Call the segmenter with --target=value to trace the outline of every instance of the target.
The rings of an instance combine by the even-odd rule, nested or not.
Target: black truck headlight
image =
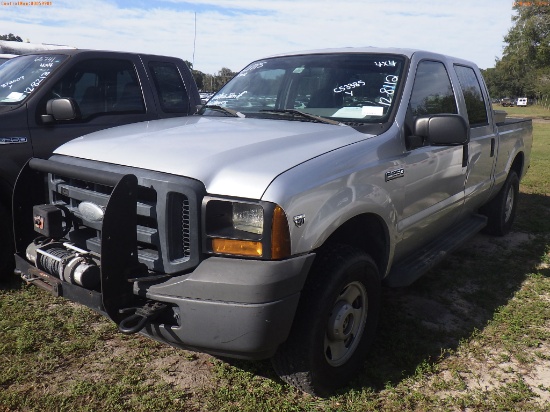
[[[208,253],[267,259],[282,259],[290,256],[290,236],[286,214],[280,206],[269,202],[259,202],[255,203],[243,201],[233,201],[208,198],[205,201],[205,213],[203,213],[205,233],[205,248]]]

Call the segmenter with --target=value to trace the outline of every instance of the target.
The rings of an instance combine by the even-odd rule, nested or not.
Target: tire
[[[14,254],[14,245],[12,224],[10,216],[2,205],[0,205],[0,282],[5,282],[12,274],[15,267]]]
[[[352,379],[363,366],[367,351],[374,337],[380,309],[380,278],[376,264],[366,253],[346,245],[336,245],[322,251],[317,256],[303,291],[289,338],[280,347],[272,360],[273,367],[281,379],[303,391],[318,396],[326,396]]]
[[[517,173],[512,169],[508,175],[506,180],[503,186],[495,198],[481,208],[481,213],[488,217],[488,223],[483,232],[495,236],[503,236],[510,232],[512,226],[515,219],[519,194],[519,179]]]

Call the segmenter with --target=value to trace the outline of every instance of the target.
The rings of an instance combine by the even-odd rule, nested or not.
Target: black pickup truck
[[[200,96],[190,71],[182,59],[171,57],[120,52],[73,49],[58,49],[28,54],[11,59],[0,67],[0,276],[11,271],[13,267],[13,242],[11,216],[11,200],[14,182],[21,168],[31,157],[46,158],[60,145],[76,137],[99,130],[119,125],[157,119],[192,115],[200,103]]]

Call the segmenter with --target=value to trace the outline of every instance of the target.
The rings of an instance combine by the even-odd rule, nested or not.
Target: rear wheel
[[[304,391],[315,395],[324,396],[347,383],[362,367],[367,353],[367,349],[373,339],[377,324],[380,304],[380,280],[376,263],[365,253],[347,245],[339,245],[321,252],[317,257],[304,289],[289,338],[279,349],[272,361],[275,370],[284,381]]]
[[[13,253],[14,255],[13,233],[10,215],[8,214],[6,209],[0,204],[0,281],[5,281],[13,272],[15,266]]]
[[[485,205],[480,211],[488,217],[488,223],[483,232],[497,236],[504,236],[510,231],[515,219],[519,193],[519,179],[517,173],[512,169],[508,175],[506,180],[503,186],[495,198]]]

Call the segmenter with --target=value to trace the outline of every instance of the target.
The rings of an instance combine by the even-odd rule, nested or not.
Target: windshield
[[[248,117],[291,118],[295,120],[308,121],[306,116],[295,116],[297,111],[308,114],[336,120],[342,122],[378,123],[388,121],[400,83],[405,62],[403,56],[359,53],[341,53],[339,54],[317,54],[280,57],[262,60],[250,64],[210,99],[203,113],[207,115],[228,115],[218,108],[230,109]]]
[[[16,104],[20,103],[28,97],[40,84],[45,78],[49,75],[65,60],[67,56],[61,55],[27,55],[8,60],[4,64],[0,65],[0,104]]]

